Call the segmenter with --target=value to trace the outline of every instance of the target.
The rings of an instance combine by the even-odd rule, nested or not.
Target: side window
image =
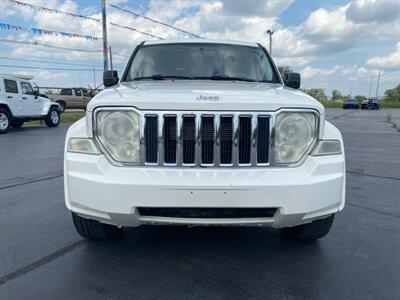
[[[75,89],[74,88],[75,96],[82,96],[82,93],[80,89]]]
[[[5,91],[7,93],[11,93],[18,94],[18,91],[17,82],[13,80],[4,79]]]
[[[84,89],[83,90],[83,96],[87,97],[88,96],[89,96],[88,90]]]
[[[61,89],[60,95],[72,96],[72,90],[70,89]]]
[[[35,94],[33,89],[30,83],[25,82],[21,82],[21,89],[23,94],[29,95],[33,95]]]

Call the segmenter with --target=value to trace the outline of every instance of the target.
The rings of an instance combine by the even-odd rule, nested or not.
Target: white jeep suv
[[[72,212],[74,225],[81,236],[91,239],[105,239],[117,236],[123,227],[145,225],[236,226],[268,226],[284,229],[297,239],[317,239],[326,235],[331,227],[335,214],[343,209],[345,201],[345,162],[342,137],[338,129],[325,120],[324,108],[318,101],[299,91],[300,74],[290,73],[283,79],[266,50],[258,43],[206,40],[192,40],[143,42],[133,51],[120,80],[115,71],[104,72],[105,90],[93,98],[87,108],[86,117],[76,122],[70,127],[66,137],[64,171],[66,207]]]
[[[50,100],[39,96],[39,91],[37,87],[34,87],[31,81],[32,77],[22,76],[16,76],[0,75],[0,134],[7,133],[11,127],[20,128],[25,121],[38,120],[44,120],[47,126],[52,127],[59,126],[60,118],[59,104],[51,102]]]

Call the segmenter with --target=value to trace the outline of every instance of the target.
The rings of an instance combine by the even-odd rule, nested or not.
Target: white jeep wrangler
[[[0,134],[7,133],[11,127],[20,128],[25,121],[38,120],[44,120],[47,126],[52,127],[58,126],[60,119],[59,105],[50,101],[50,100],[39,96],[39,92],[37,88],[34,88],[31,81],[32,77],[26,76],[14,76],[0,75]]]
[[[254,43],[197,39],[193,40],[143,42],[134,51],[120,79],[115,71],[104,72],[104,85],[108,88],[93,98],[87,108],[86,118],[81,119],[70,127],[66,137],[64,171],[66,207],[72,211],[74,225],[81,236],[91,239],[105,239],[117,236],[125,226],[133,227],[145,224],[155,225],[224,226],[268,226],[284,229],[297,239],[317,239],[326,235],[331,227],[335,214],[343,209],[345,201],[345,162],[342,137],[338,129],[325,120],[324,107],[313,98],[297,90],[300,85],[300,74],[290,73],[283,79],[268,53],[261,45]]]

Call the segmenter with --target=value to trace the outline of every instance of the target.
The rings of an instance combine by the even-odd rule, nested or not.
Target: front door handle
[[[13,97],[11,96],[7,96],[8,99],[13,99]]]
[[[29,98],[25,97],[22,97],[22,99],[27,100]]]

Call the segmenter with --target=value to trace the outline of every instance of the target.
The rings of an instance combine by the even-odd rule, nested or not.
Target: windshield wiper
[[[257,80],[252,79],[248,78],[236,77],[231,76],[222,74],[222,75],[203,76],[192,77],[192,79],[203,79],[208,80],[206,79],[213,80],[218,80],[235,81],[240,81],[253,82],[257,82]]]
[[[186,76],[168,75],[156,74],[151,76],[147,76],[137,77],[133,78],[133,80],[146,80],[148,79],[157,80],[176,79],[192,79],[192,77]]]

